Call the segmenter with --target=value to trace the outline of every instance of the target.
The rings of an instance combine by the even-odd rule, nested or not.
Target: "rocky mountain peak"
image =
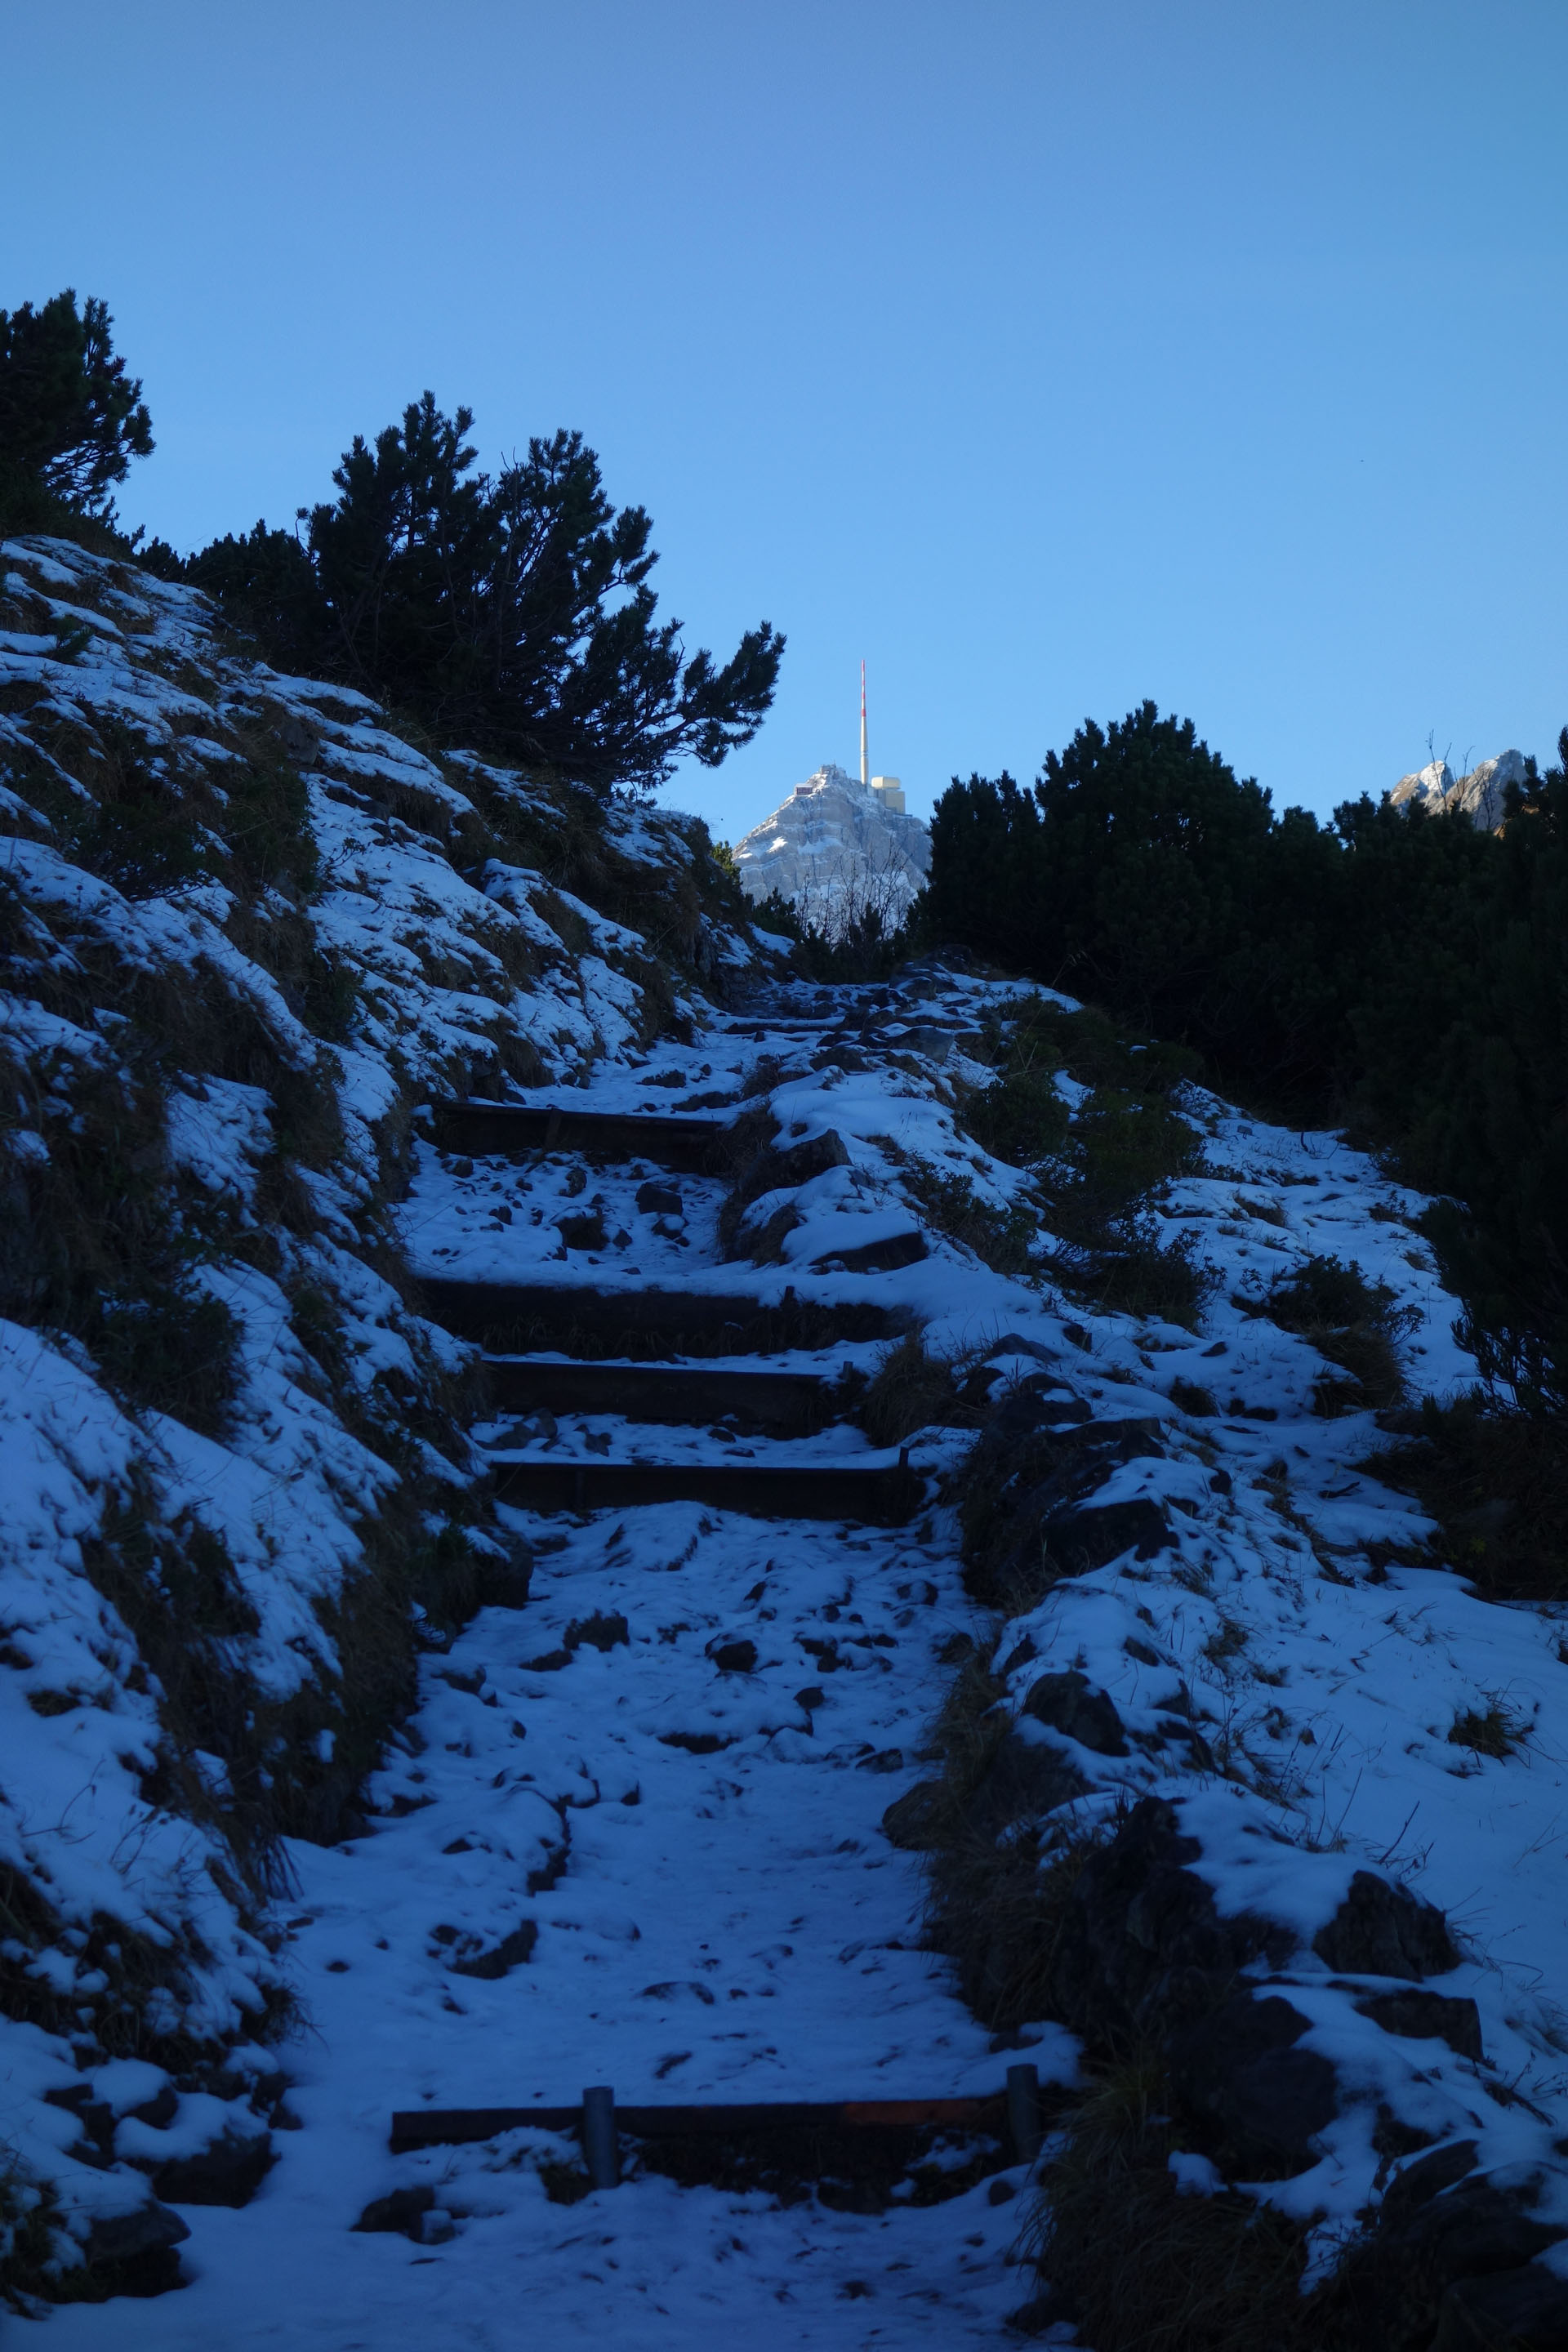
[[[1400,779],[1387,796],[1394,806],[1405,810],[1418,803],[1427,814],[1463,814],[1479,828],[1494,832],[1500,830],[1504,819],[1507,786],[1525,780],[1525,755],[1511,747],[1457,778],[1446,760],[1434,761]]]
[[[735,845],[742,886],[754,902],[775,891],[793,904],[806,922],[836,937],[873,908],[889,929],[900,924],[929,873],[930,847],[926,824],[905,812],[903,790],[897,778],[874,778],[867,787],[835,762],[826,762]]]

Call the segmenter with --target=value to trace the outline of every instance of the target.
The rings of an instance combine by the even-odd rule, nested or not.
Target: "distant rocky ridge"
[[[889,929],[900,924],[930,872],[930,839],[925,823],[904,813],[902,793],[896,779],[874,779],[869,788],[831,761],[795,788],[789,799],[734,845],[742,887],[755,903],[776,890],[809,925],[835,938],[872,910]]]
[[[1516,749],[1508,749],[1457,779],[1446,761],[1433,761],[1422,769],[1402,777],[1387,796],[1394,806],[1405,810],[1418,803],[1426,814],[1465,814],[1476,826],[1494,833],[1500,830],[1504,820],[1507,786],[1525,781],[1525,756]]]

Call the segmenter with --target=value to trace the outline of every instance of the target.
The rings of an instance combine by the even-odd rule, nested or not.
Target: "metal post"
[[[605,2085],[584,2089],[582,2114],[582,2142],[584,2158],[592,2186],[596,2189],[608,2189],[619,2185],[620,2174],[613,2087]]]
[[[1007,2068],[1006,2093],[1009,2126],[1018,2161],[1032,2165],[1038,2156],[1043,2139],[1037,2068],[1032,2063],[1017,2063]]]

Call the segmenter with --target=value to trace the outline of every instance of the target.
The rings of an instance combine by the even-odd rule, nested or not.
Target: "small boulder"
[[[1464,2277],[1520,2269],[1561,2238],[1561,2230],[1533,2218],[1528,2210],[1540,2192],[1540,2176],[1472,2175],[1422,2203],[1403,2219],[1398,2206],[1391,2225],[1385,2199],[1384,2225],[1374,2243],[1388,2251],[1409,2273],[1444,2284]]]
[[[247,2204],[274,2160],[269,2134],[264,2129],[247,2132],[230,2124],[208,2146],[191,2156],[174,2158],[160,2166],[152,2178],[157,2195],[172,2203],[238,2208]]]
[[[769,1153],[766,1188],[770,1191],[795,1187],[835,1169],[850,1165],[851,1156],[840,1134],[831,1129],[814,1138],[809,1138]]]
[[[582,1621],[574,1620],[567,1625],[563,1643],[568,1653],[574,1653],[581,1647],[591,1646],[606,1654],[614,1646],[629,1644],[629,1630],[626,1618],[622,1612],[596,1612]]]
[[[1458,2279],[1447,2289],[1431,2352],[1568,2352],[1568,2282],[1533,2263],[1517,2270]]]
[[[1009,1446],[1042,1430],[1081,1425],[1092,1419],[1092,1408],[1051,1375],[1033,1375],[1010,1388],[988,1425],[989,1441]]]
[[[1348,1894],[1332,1918],[1312,1939],[1312,1948],[1332,1970],[1345,1975],[1376,1975],[1416,1980],[1450,1970],[1460,1963],[1442,1911],[1402,1887],[1364,1870],[1354,1873]]]
[[[533,1566],[532,1549],[520,1538],[510,1543],[504,1555],[485,1557],[479,1570],[479,1600],[481,1606],[517,1610],[528,1606]]]
[[[651,1180],[641,1184],[636,1195],[636,1206],[640,1213],[657,1215],[682,1215],[684,1207],[682,1194],[676,1185],[664,1181]]]
[[[397,2189],[382,2197],[370,2201],[352,2228],[356,2232],[402,2234],[418,2242],[425,2215],[436,2209],[435,2189],[426,2185]]]
[[[1479,2161],[1479,2143],[1467,2137],[1434,2147],[1405,2166],[1390,2181],[1381,2207],[1381,2225],[1385,2231],[1402,2228],[1422,2206],[1473,2172]]]
[[[1356,2009],[1391,2034],[1405,2038],[1442,2040],[1458,2055],[1479,2062],[1484,2056],[1478,2008],[1472,1999],[1417,1990],[1381,1994],[1355,2002]]]
[[[536,1921],[527,1918],[492,1948],[466,1951],[451,1962],[453,1972],[474,1979],[499,1980],[513,1968],[527,1963],[537,1942],[539,1930]]]
[[[565,1214],[553,1222],[566,1249],[601,1252],[607,1244],[607,1235],[602,1213],[598,1209]]]
[[[1263,1952],[1279,1966],[1291,1948],[1289,1933],[1269,1922],[1246,1916],[1220,1917],[1210,1887],[1189,1866],[1200,1854],[1198,1841],[1183,1834],[1175,1806],[1150,1796],[1135,1805],[1108,1845],[1091,1856],[1077,1877],[1060,1929],[1052,1973],[1054,1996],[1061,2020],[1100,2050],[1122,2047],[1134,2039],[1163,2039],[1225,2000],[1241,1969]]]
[[[166,2129],[174,2120],[178,2108],[178,2095],[172,2083],[163,2083],[153,2096],[129,2111],[132,2119],[153,2128]]]
[[[755,1672],[759,1655],[756,1643],[748,1637],[713,1643],[707,1654],[719,1672],[750,1675]]]
[[[1081,1673],[1071,1669],[1041,1676],[1031,1686],[1023,1705],[1025,1713],[1098,1754],[1121,1757],[1127,1753],[1126,1733],[1118,1711],[1107,1693],[1091,1685]]]
[[[997,1339],[989,1351],[993,1360],[1011,1356],[1026,1355],[1047,1365],[1057,1360],[1057,1353],[1039,1341],[1026,1338],[1016,1332],[1009,1331]]]
[[[190,2237],[190,2228],[180,2216],[150,2199],[128,2211],[94,2217],[83,2251],[83,2259],[89,2266],[122,2263],[170,2253],[173,2248]]]
[[[881,1829],[891,1843],[904,1851],[928,1851],[937,1841],[945,1807],[945,1785],[938,1780],[921,1782],[891,1803],[881,1815]]]
[[[1221,2168],[1247,2179],[1289,2178],[1309,2168],[1319,2158],[1311,2142],[1339,2111],[1335,2069],[1325,2055],[1296,2047],[1310,2021],[1283,1998],[1237,1991],[1207,2016],[1173,2037],[1169,2046],[1173,2084],[1183,2107],[1215,2135]]]
[[[1163,1508],[1147,1496],[1128,1501],[1075,1508],[1055,1514],[1046,1521],[1043,1533],[1051,1565],[1061,1575],[1075,1576],[1091,1572],[1131,1550],[1141,1560],[1152,1558],[1171,1546],[1171,1530]]]

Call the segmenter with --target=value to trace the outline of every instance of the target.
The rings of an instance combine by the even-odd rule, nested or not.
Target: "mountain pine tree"
[[[0,311],[0,519],[9,530],[49,529],[62,514],[87,517],[113,526],[111,487],[124,479],[132,457],[149,455],[153,447],[149,413],[142,399],[142,386],[113,352],[110,318],[104,301],[89,296],[79,312],[75,290],[67,289],[36,310],[29,301],[12,312]]]
[[[605,493],[596,456],[575,432],[531,440],[526,456],[491,476],[476,470],[469,409],[445,415],[428,392],[370,443],[357,436],[332,475],[337,499],[300,513],[304,538],[258,524],[246,539],[223,538],[189,561],[184,575],[219,597],[285,667],[323,667],[378,697],[416,712],[436,734],[548,768],[596,789],[647,788],[665,779],[681,755],[714,765],[754,734],[772,702],[784,639],[764,621],[721,667],[705,649],[685,656],[679,621],[658,618],[650,518],[639,506],[616,509]]]

